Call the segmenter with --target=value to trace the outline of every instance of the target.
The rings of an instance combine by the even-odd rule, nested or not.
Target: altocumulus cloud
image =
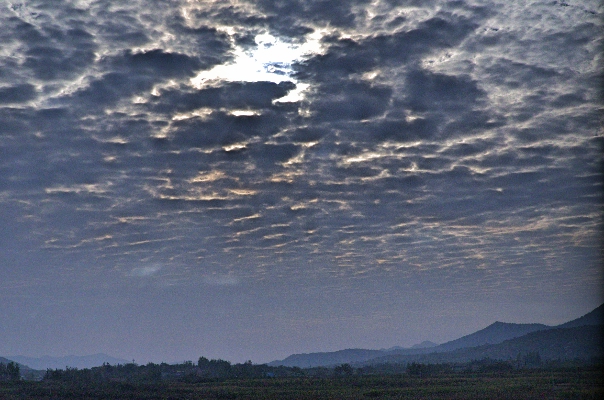
[[[95,349],[159,361],[196,357],[202,347],[208,356],[267,361],[295,351],[402,345],[428,340],[443,341],[497,319],[535,322],[534,313],[545,316],[539,322],[560,322],[598,305],[602,280],[600,247],[602,184],[601,73],[602,5],[597,2],[367,1],[130,1],[126,3],[64,0],[52,2],[7,2],[0,13],[0,213],[5,228],[0,235],[0,267],[3,302],[0,313],[10,330],[36,331],[23,316],[45,303],[60,305],[48,312],[45,328],[57,338],[49,348],[27,332],[2,343],[0,353],[86,352],[88,342],[69,339],[60,326],[76,327],[84,338],[102,323],[117,342],[95,335]],[[180,338],[157,350],[156,338],[170,336],[170,327],[180,331]],[[130,285],[134,278],[152,278],[156,286]],[[85,308],[76,308],[73,298],[89,298]]]
[[[130,276],[141,277],[149,277],[154,275],[161,270],[161,266],[147,266],[143,267],[137,267],[132,269],[129,274]]]
[[[239,284],[240,280],[235,276],[228,274],[221,274],[219,275],[212,275],[204,277],[204,282],[210,285],[221,286],[234,286]]]

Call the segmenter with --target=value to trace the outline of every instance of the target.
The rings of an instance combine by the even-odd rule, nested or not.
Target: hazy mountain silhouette
[[[438,344],[430,341],[424,341],[422,342],[414,345],[409,348],[407,348],[400,346],[395,346],[388,348],[384,348],[380,349],[380,351],[391,352],[403,351],[404,352],[411,350],[418,349],[425,349],[438,346]]]
[[[604,304],[603,304],[592,311],[579,318],[570,321],[556,326],[558,328],[568,328],[580,326],[595,325],[604,325]]]
[[[531,353],[539,353],[541,359],[581,359],[585,360],[602,355],[604,348],[603,343],[602,326],[589,325],[569,328],[555,328],[528,333],[528,334],[499,343],[467,348],[460,348],[452,351],[410,355],[387,355],[363,362],[355,365],[372,365],[386,363],[408,363],[412,362],[429,363],[446,363],[465,362],[487,358],[499,360],[516,360],[518,356],[522,356]]]
[[[550,326],[542,324],[521,324],[496,322],[476,332],[442,344],[431,347],[419,347],[405,348],[395,347],[383,350],[350,349],[331,352],[322,352],[291,355],[283,360],[272,361],[269,365],[274,366],[282,365],[303,367],[326,366],[348,363],[362,365],[390,362],[449,362],[466,361],[488,357],[498,359],[506,359],[515,357],[519,354],[538,351],[543,358],[587,358],[602,355],[602,326],[604,322],[604,304],[584,316],[556,326]]]
[[[42,375],[43,375],[43,371],[41,371],[33,369],[26,365],[20,363],[14,360],[9,359],[2,357],[0,357],[0,364],[8,365],[11,362],[16,362],[19,367],[20,371],[20,375],[23,377],[26,377],[30,379],[41,379]]]
[[[12,362],[16,362],[16,361],[2,357],[0,357],[0,364],[2,364],[6,365]],[[25,367],[27,366],[21,365],[21,364],[17,362],[18,363],[20,368]]]
[[[335,365],[345,363],[359,363],[381,357],[425,354],[439,352],[446,352],[461,348],[474,347],[489,344],[496,344],[532,332],[552,328],[542,324],[518,324],[495,322],[486,328],[452,341],[439,345],[427,346],[423,343],[433,343],[427,341],[409,348],[395,347],[383,350],[350,349],[331,352],[322,352],[291,355],[283,360],[272,361],[269,365],[274,366],[282,365],[292,367],[310,367]]]
[[[503,342],[507,340],[522,336],[532,332],[548,329],[552,327],[541,324],[522,324],[506,323],[498,321],[483,329],[455,340],[444,343],[430,350],[437,352],[449,351],[461,348],[474,347],[490,344],[495,344]]]
[[[331,352],[325,352],[302,354],[297,354],[291,355],[284,359],[285,360],[274,361],[268,364],[270,366],[279,366],[279,365],[291,367],[297,366],[303,368],[330,365],[334,365],[346,363],[357,363],[376,358],[388,353],[387,351],[379,350],[350,349]]]
[[[420,343],[412,346],[411,345],[411,349],[419,349],[432,348],[438,346],[438,344],[430,341],[424,341]]]

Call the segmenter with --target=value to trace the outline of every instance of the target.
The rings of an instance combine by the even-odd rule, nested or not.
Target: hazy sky
[[[602,5],[600,1],[252,0],[7,1],[0,3],[0,357],[105,353],[139,362],[196,360],[200,356],[240,361],[266,362],[300,352],[413,345],[424,340],[445,342],[499,321],[556,324],[578,317],[601,304],[602,106]]]

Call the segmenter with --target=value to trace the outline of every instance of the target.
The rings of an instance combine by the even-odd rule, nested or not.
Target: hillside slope
[[[500,343],[460,349],[444,352],[414,355],[390,355],[366,361],[361,365],[372,365],[386,363],[408,363],[412,362],[431,363],[446,363],[467,362],[473,360],[488,358],[500,360],[514,360],[519,355],[538,352],[543,360],[564,360],[579,359],[586,360],[596,357],[601,357],[604,351],[602,326],[592,325],[568,328],[556,328],[538,331]]]
[[[349,349],[332,352],[322,352],[291,355],[283,360],[275,360],[268,365],[275,366],[280,365],[302,367],[331,366],[346,363],[362,363],[379,359],[421,359],[423,355],[429,359],[439,359],[432,354],[439,353],[449,353],[456,350],[480,347],[486,349],[491,345],[495,345],[530,334],[544,331],[585,326],[595,326],[604,324],[604,303],[584,316],[557,326],[550,326],[536,323],[530,324],[521,324],[496,322],[476,332],[434,347],[410,348],[394,348],[383,350]],[[476,358],[485,358],[478,353],[474,353]],[[581,350],[576,349],[576,354],[583,354]],[[526,352],[531,351],[532,346],[528,346]],[[550,353],[545,351],[544,356]],[[565,335],[560,333],[561,338]],[[549,337],[546,333],[545,337]]]
[[[41,379],[45,371],[37,370],[33,369],[27,365],[23,365],[23,364],[13,360],[2,357],[0,357],[0,364],[8,365],[11,362],[16,362],[19,367],[21,376],[27,379],[34,379],[36,380]]]
[[[291,355],[282,360],[273,361],[267,365],[272,366],[276,366],[299,367],[303,368],[321,366],[336,365],[346,363],[351,363],[360,362],[388,354],[388,352],[379,350],[351,349],[347,349],[333,352],[325,352],[298,354]]]
[[[437,352],[449,351],[461,348],[475,347],[484,345],[501,343],[507,340],[522,336],[532,332],[548,329],[552,327],[541,324],[524,324],[506,323],[498,321],[481,330],[452,341],[444,343],[430,350]]]
[[[604,325],[604,303],[598,307],[590,312],[577,319],[561,324],[555,327],[562,328],[568,328],[581,326],[594,325]]]

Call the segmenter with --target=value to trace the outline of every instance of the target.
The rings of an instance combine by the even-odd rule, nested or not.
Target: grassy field
[[[368,375],[333,378],[276,378],[229,380],[220,382],[141,384],[118,382],[98,384],[87,384],[52,382],[0,382],[0,399],[221,399],[272,399],[279,400],[294,399],[299,400],[310,399],[599,399],[604,398],[604,382],[601,371],[596,369],[557,370],[559,371],[534,370],[499,373],[482,373],[460,372],[428,377],[413,377],[406,375]]]

